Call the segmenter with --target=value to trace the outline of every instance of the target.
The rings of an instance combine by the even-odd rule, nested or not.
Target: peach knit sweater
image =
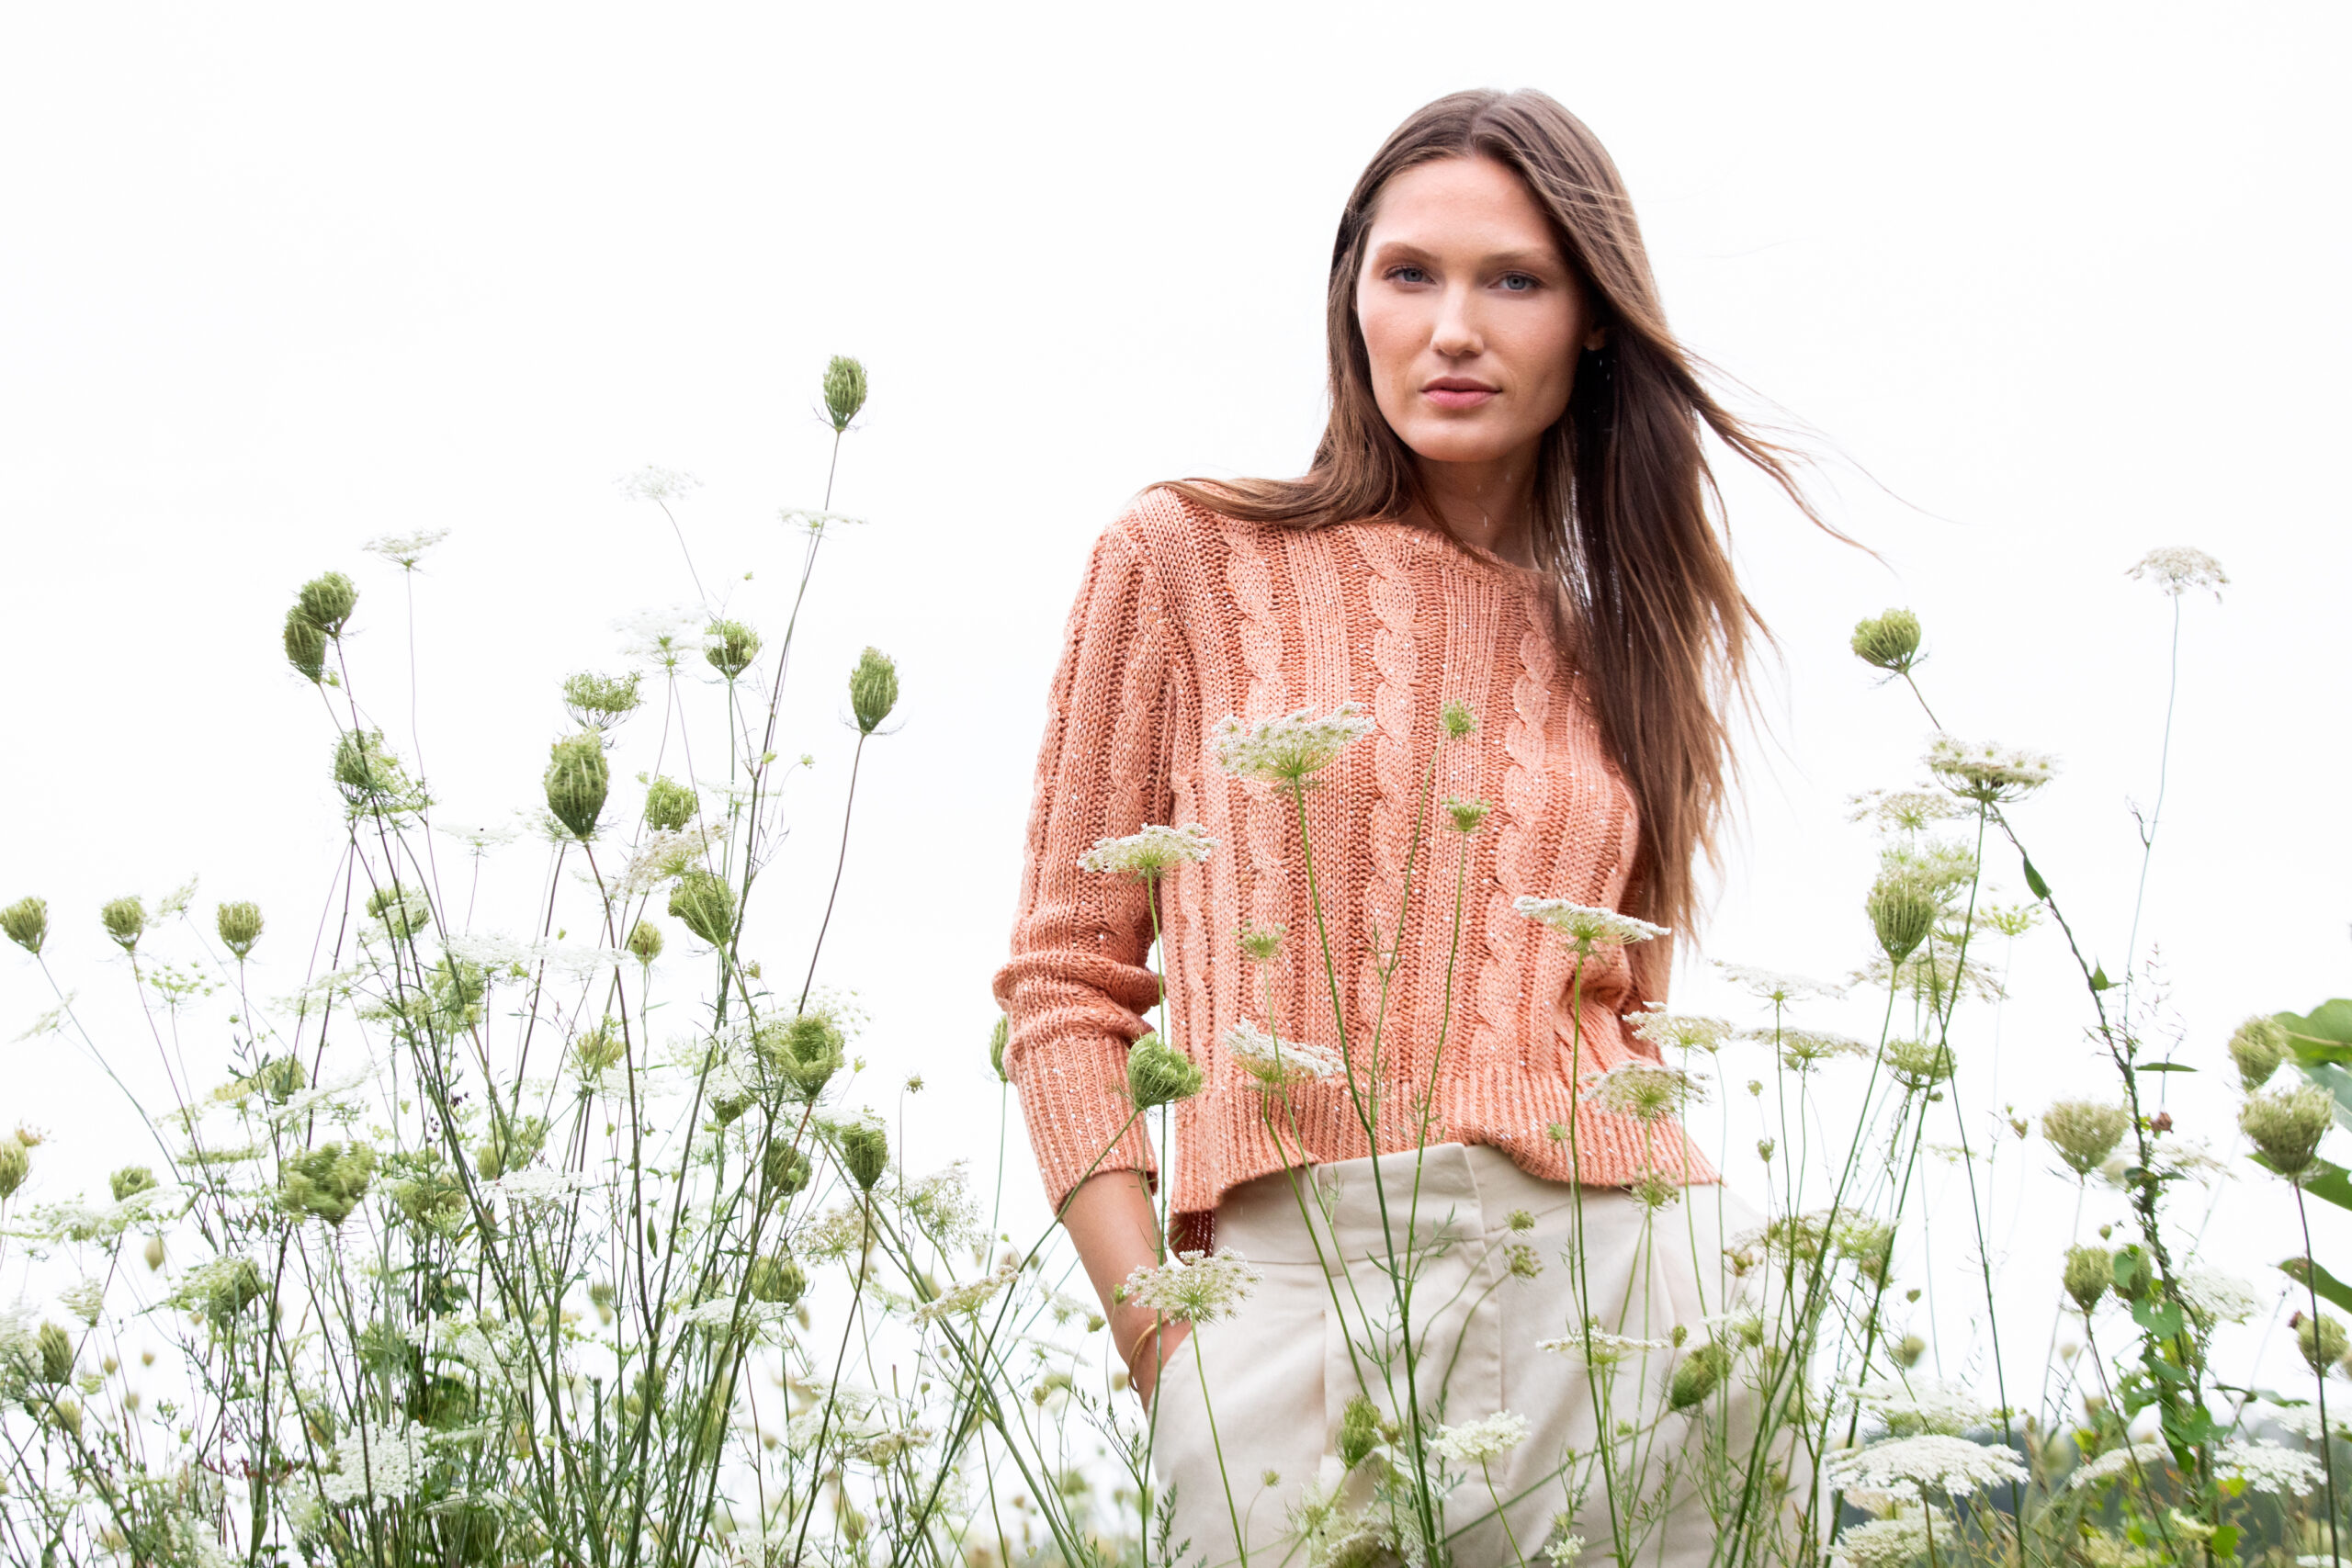
[[[1338,1161],[1372,1152],[1342,1083],[1295,1086],[1279,1114],[1219,1040],[1239,1020],[1267,1027],[1266,975],[1282,1036],[1336,1048],[1339,1035],[1289,791],[1220,771],[1208,733],[1218,721],[1363,703],[1377,725],[1323,772],[1306,795],[1316,882],[1343,993],[1350,1052],[1383,1081],[1380,1150],[1413,1146],[1451,993],[1451,1022],[1435,1072],[1428,1141],[1493,1145],[1534,1175],[1569,1179],[1565,1125],[1574,1114],[1583,1180],[1624,1185],[1652,1168],[1680,1180],[1714,1179],[1671,1122],[1656,1129],[1582,1105],[1571,1084],[1573,950],[1511,908],[1520,895],[1622,908],[1636,849],[1635,807],[1548,624],[1545,580],[1429,528],[1375,520],[1305,532],[1235,521],[1155,490],[1099,537],[1069,620],[1042,749],[1012,952],[994,986],[1012,1022],[1004,1070],[1017,1088],[1049,1198],[1057,1204],[1092,1170],[1156,1168],[1145,1124],[1130,1122],[1124,1062],[1161,988],[1147,964],[1153,920],[1141,884],[1078,867],[1092,842],[1154,824],[1201,824],[1219,845],[1205,863],[1176,867],[1160,886],[1170,1041],[1205,1071],[1205,1089],[1176,1108],[1171,1206],[1195,1241],[1227,1189],[1299,1160]],[[1657,1051],[1629,1035],[1622,1016],[1664,996],[1668,956],[1664,942],[1595,952],[1581,977],[1584,1077]],[[1494,810],[1470,840],[1458,952],[1453,897],[1462,845],[1439,804],[1449,795],[1490,801]],[[1374,1066],[1370,1051],[1382,1006],[1377,943],[1396,931],[1417,825],[1421,841]],[[1244,920],[1287,925],[1283,955],[1262,972],[1236,945]],[[1453,698],[1470,705],[1479,727],[1468,739],[1442,742],[1441,708]]]

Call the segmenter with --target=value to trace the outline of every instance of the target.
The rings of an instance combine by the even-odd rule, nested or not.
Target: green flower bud
[[[494,1180],[510,1172],[521,1169],[538,1155],[545,1143],[547,1122],[537,1116],[507,1117],[495,1122],[488,1134],[475,1148],[475,1161],[478,1176],[486,1180]]]
[[[1940,913],[1940,905],[1932,888],[1916,876],[1883,877],[1873,886],[1866,901],[1866,909],[1880,944],[1893,964],[1900,964],[1928,938]]]
[[[861,734],[870,735],[887,719],[899,699],[899,683],[894,662],[871,646],[864,650],[850,677],[849,687],[854,718]]]
[[[812,1173],[808,1156],[786,1139],[770,1139],[763,1156],[762,1169],[770,1201],[796,1194],[806,1188]]]
[[[1127,1079],[1130,1095],[1138,1111],[1146,1111],[1193,1096],[1201,1090],[1204,1080],[1202,1069],[1186,1056],[1164,1043],[1157,1033],[1148,1033],[1132,1043],[1127,1060]]]
[[[312,682],[322,682],[325,673],[326,635],[305,617],[298,605],[288,609],[285,619],[282,640],[284,653],[290,665]]]
[[[2067,1248],[2063,1275],[2063,1289],[2079,1310],[2087,1315],[2114,1283],[2113,1255],[2109,1249],[2094,1246],[2076,1246]]]
[[[714,947],[725,947],[734,934],[735,908],[732,891],[725,880],[707,871],[696,869],[686,872],[673,889],[667,906],[668,912],[683,920],[691,932]]]
[[[1000,1013],[991,1029],[989,1055],[991,1067],[1001,1081],[1009,1081],[1004,1064],[1005,1052],[1009,1043],[1010,1024],[1009,1016]]]
[[[673,832],[682,830],[699,810],[698,795],[692,788],[658,775],[649,784],[644,807],[644,818],[648,825],[658,830]]]
[[[2125,1107],[2086,1100],[2064,1100],[2052,1103],[2041,1116],[2042,1132],[2065,1164],[2080,1177],[2086,1177],[2104,1164],[2131,1126],[2131,1116]]]
[[[112,1173],[108,1181],[114,1198],[119,1203],[138,1193],[154,1189],[157,1185],[157,1179],[151,1168],[143,1166],[127,1166]]]
[[[723,619],[712,622],[706,629],[711,644],[706,649],[707,660],[730,681],[739,677],[755,660],[762,646],[761,639],[753,629],[741,622]]]
[[[1927,1342],[1917,1334],[1907,1334],[1891,1351],[1892,1359],[1902,1368],[1906,1371],[1916,1366],[1928,1348]]]
[[[1859,621],[1853,632],[1850,647],[1857,657],[1874,667],[1897,674],[1907,672],[1918,660],[1922,634],[1921,623],[1912,612],[1892,608],[1878,617]]]
[[[281,1104],[308,1086],[307,1072],[298,1058],[289,1055],[267,1059],[258,1065],[250,1080],[254,1089],[269,1103]]]
[[[143,1258],[152,1272],[159,1272],[165,1261],[166,1252],[164,1244],[161,1235],[150,1235],[142,1251]]]
[[[754,1045],[763,1058],[804,1100],[814,1100],[844,1062],[846,1039],[836,1021],[821,1011],[809,1011],[764,1025],[755,1033]]]
[[[2294,1314],[2298,1348],[2307,1365],[2317,1374],[2324,1376],[2333,1364],[2343,1358],[2352,1340],[2348,1340],[2345,1325],[2324,1314],[2314,1318],[2298,1313]]]
[[[561,690],[567,713],[582,728],[608,729],[639,705],[639,676],[633,672],[625,676],[603,676],[582,671],[567,678]]]
[[[789,1257],[763,1257],[753,1260],[748,1274],[747,1285],[752,1298],[762,1303],[789,1307],[797,1303],[807,1288],[807,1277],[800,1265]]]
[[[1733,1355],[1728,1346],[1712,1340],[1686,1356],[1677,1368],[1669,1384],[1669,1408],[1674,1411],[1686,1410],[1705,1401],[1724,1381],[1732,1368]]]
[[[376,890],[369,895],[365,906],[367,916],[397,939],[413,936],[430,924],[429,902],[423,891],[404,887],[397,883]]]
[[[868,396],[867,374],[861,363],[854,358],[836,355],[830,360],[822,382],[823,400],[832,426],[837,434],[843,432],[861,410]]]
[[[338,637],[355,608],[358,592],[350,579],[338,571],[329,571],[303,585],[298,593],[295,610],[305,621],[329,637]]]
[[[1351,1471],[1368,1458],[1382,1439],[1381,1425],[1377,1409],[1369,1398],[1360,1394],[1350,1399],[1344,1407],[1337,1440],[1337,1450],[1344,1469]]]
[[[609,771],[601,739],[593,731],[585,731],[553,743],[543,782],[548,807],[556,818],[582,840],[593,836],[609,788]]]
[[[1466,835],[1475,833],[1492,809],[1491,804],[1483,800],[1455,797],[1449,797],[1442,803],[1455,831]]]
[[[134,951],[144,931],[147,918],[142,900],[135,896],[111,900],[101,908],[100,916],[103,925],[111,938],[127,952]]]
[[[362,807],[373,801],[399,795],[407,784],[400,761],[378,731],[350,731],[338,738],[334,765],[334,778],[350,807]]]
[[[27,897],[0,909],[0,932],[29,953],[38,956],[45,942],[47,927],[46,900],[37,897]]]
[[[2240,1127],[2272,1170],[2292,1180],[2307,1173],[2321,1140],[2334,1122],[2334,1099],[2327,1089],[2307,1084],[2256,1094],[2249,1098],[2240,1111]]]
[[[264,931],[264,919],[255,903],[241,901],[219,905],[216,914],[216,927],[222,942],[240,961],[247,958]]]
[[[887,1131],[880,1123],[873,1122],[856,1122],[842,1127],[837,1134],[842,1161],[852,1178],[862,1190],[871,1191],[888,1168],[888,1152]]]
[[[288,1214],[322,1219],[331,1227],[339,1227],[356,1206],[371,1182],[375,1162],[374,1151],[368,1145],[356,1141],[347,1145],[332,1142],[282,1161],[280,1170],[279,1202]]]
[[[73,1342],[65,1331],[53,1324],[44,1323],[35,1336],[40,1369],[40,1382],[51,1385],[61,1385],[70,1382],[73,1376],[75,1356]]]
[[[575,1071],[584,1081],[594,1082],[606,1071],[621,1063],[627,1055],[626,1041],[620,1030],[610,1017],[606,1017],[594,1029],[580,1035],[572,1045],[572,1056]]]
[[[639,919],[632,929],[627,941],[627,949],[643,964],[650,964],[658,959],[663,948],[664,940],[660,930],[649,920]]]
[[[1442,725],[1447,738],[1456,739],[1466,738],[1477,728],[1477,722],[1474,712],[1467,704],[1458,699],[1452,699],[1443,704],[1441,713]]]
[[[244,1310],[266,1294],[266,1286],[257,1266],[248,1258],[231,1258],[191,1270],[170,1299],[175,1306],[198,1313],[217,1327],[225,1327]]]
[[[0,1202],[7,1200],[21,1187],[29,1175],[30,1157],[28,1149],[17,1137],[0,1137]]]
[[[2229,1053],[2239,1072],[2243,1089],[2250,1094],[2263,1088],[2291,1052],[2286,1029],[2274,1019],[2258,1015],[2245,1020],[2228,1043]]]

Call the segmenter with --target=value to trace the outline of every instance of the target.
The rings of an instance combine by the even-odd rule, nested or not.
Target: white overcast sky
[[[1743,476],[1727,475],[1741,563],[1783,649],[1707,954],[1834,975],[1858,959],[1871,843],[1842,819],[1849,791],[1911,782],[1926,726],[1844,651],[1855,618],[1901,603],[1928,625],[1930,692],[1953,729],[2057,750],[2064,776],[2020,815],[2093,952],[2119,969],[2137,849],[2126,801],[2153,799],[2170,605],[2124,571],[2152,546],[2201,546],[2231,571],[2226,603],[2188,603],[2171,786],[2148,906],[2192,1059],[2211,1065],[2238,1018],[2347,989],[2346,513],[2342,491],[2346,12],[2324,5],[1294,5],[1162,6],[14,6],[0,22],[0,462],[7,475],[0,576],[0,898],[48,897],[59,964],[93,999],[119,987],[93,915],[103,898],[203,876],[203,898],[260,898],[272,988],[298,981],[337,836],[322,716],[277,651],[288,591],[331,565],[361,578],[361,679],[407,746],[398,579],[356,547],[385,531],[451,529],[415,585],[422,744],[451,814],[484,818],[535,796],[564,672],[614,663],[614,618],[691,592],[659,516],[616,498],[615,478],[656,462],[707,481],[684,513],[704,573],[773,630],[792,553],[773,510],[819,500],[826,438],[809,411],[827,355],[863,356],[874,400],[843,451],[836,507],[872,520],[822,563],[786,749],[818,753],[768,957],[802,953],[849,753],[837,681],[868,641],[901,661],[904,730],[876,745],[827,972],[871,1007],[875,1091],[920,1068],[933,1087],[909,1114],[937,1159],[992,1140],[994,1098],[978,1061],[1008,924],[1046,680],[1087,542],[1136,490],[1174,474],[1296,472],[1321,424],[1320,295],[1338,204],[1385,132],[1423,100],[1465,85],[1541,85],[1596,129],[1629,180],[1679,333],[1835,452],[1824,500],[1879,559],[1821,538]],[[2026,1109],[2100,1082],[2057,945],[2024,942],[1999,1047],[1997,1097]],[[51,1041],[5,1049],[0,1110],[61,1130],[48,1179],[64,1186],[123,1157],[91,1068]],[[2248,1188],[2225,1235],[2248,1269],[2287,1251],[2275,1200]],[[48,1005],[34,971],[0,953],[0,1040]],[[2225,1137],[2231,1100],[2217,1072],[2179,1109]],[[153,1053],[116,1013],[108,1041],[135,1077]],[[1687,952],[1681,999],[1731,1005]],[[1988,1026],[1972,1035],[1981,1105],[1996,1072]],[[2049,1271],[2027,1201],[2019,1268]]]

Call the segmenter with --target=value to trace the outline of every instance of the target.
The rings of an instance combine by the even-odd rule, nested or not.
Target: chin
[[[1514,441],[1490,430],[1468,428],[1450,423],[1419,423],[1400,433],[1408,447],[1423,460],[1451,463],[1484,463],[1507,456],[1524,445],[1523,439]]]

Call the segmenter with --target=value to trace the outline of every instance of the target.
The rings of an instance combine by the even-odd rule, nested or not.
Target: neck
[[[1494,459],[1454,462],[1417,459],[1417,468],[1430,515],[1426,519],[1458,539],[1519,565],[1533,567],[1534,455],[1532,451]]]

